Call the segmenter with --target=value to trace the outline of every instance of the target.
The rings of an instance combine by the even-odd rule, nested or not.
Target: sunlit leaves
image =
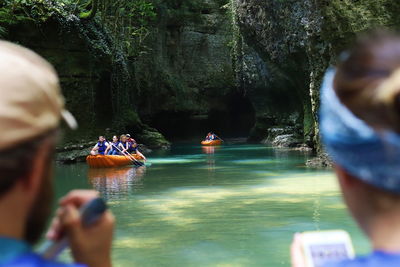
[[[150,27],[157,15],[153,3],[148,0],[122,1],[120,0],[113,1],[107,0],[99,0],[99,6],[98,15],[103,25],[113,37],[115,43],[115,48],[123,51],[126,56],[134,58],[146,51],[148,48],[144,43],[150,32]]]
[[[66,16],[72,13],[76,9],[76,5],[74,4],[72,0],[8,0],[4,0],[0,2],[0,23],[7,25],[18,23],[19,21],[26,20],[33,20],[39,22],[43,22],[53,16],[57,15]]]
[[[114,41],[114,48],[118,50],[122,50],[126,55],[135,57],[147,49],[144,43],[150,32],[149,28],[151,23],[157,16],[153,3],[149,0],[133,0],[129,1],[121,0],[2,0],[0,3],[0,36],[5,36],[7,25],[16,24],[24,20],[32,20],[39,23],[47,21],[50,17],[57,16],[63,17],[76,16],[82,19],[97,19],[106,31],[110,33]]]

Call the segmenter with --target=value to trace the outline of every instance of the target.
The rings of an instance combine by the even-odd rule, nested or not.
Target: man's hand
[[[291,246],[290,250],[291,254],[291,259],[292,267],[305,267],[306,265],[304,255],[302,251],[301,244],[301,235],[300,233],[296,233],[294,236]]]
[[[59,201],[60,206],[49,230],[47,237],[53,240],[58,240],[64,235],[67,235],[72,253],[72,255],[76,262],[88,265],[90,267],[107,267],[111,266],[111,249],[114,224],[115,219],[110,211],[106,211],[99,221],[87,228],[82,227],[79,208],[86,203],[91,200],[98,197],[98,192],[91,190],[73,190]]]

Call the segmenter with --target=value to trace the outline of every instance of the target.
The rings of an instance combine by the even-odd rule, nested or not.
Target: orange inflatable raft
[[[88,155],[86,159],[87,164],[91,167],[99,168],[108,167],[116,167],[121,166],[132,165],[136,163],[131,158],[127,156],[111,155]],[[141,163],[143,163],[143,158],[140,156],[136,154],[132,154],[131,156]]]
[[[222,140],[205,140],[201,142],[202,145],[207,146],[217,146],[222,144]]]

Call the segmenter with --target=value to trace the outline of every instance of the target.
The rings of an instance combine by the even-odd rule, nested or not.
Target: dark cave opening
[[[193,114],[186,112],[180,112],[164,111],[154,115],[149,119],[148,123],[162,133],[168,139],[172,141],[201,139],[205,136],[207,132],[212,131],[219,135],[222,138],[248,137],[249,133],[255,123],[255,112],[252,104],[248,97],[238,93],[233,93],[222,98],[215,100],[210,104],[210,108],[208,114]]]

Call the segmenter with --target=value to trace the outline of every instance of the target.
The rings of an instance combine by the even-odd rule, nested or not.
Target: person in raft
[[[120,153],[121,151],[123,156],[125,154],[128,153],[129,145],[128,139],[126,135],[124,134],[120,136],[120,140],[118,148],[120,149]]]
[[[135,139],[132,138],[130,134],[126,134],[127,138],[128,146],[128,153],[134,153],[138,155],[144,160],[146,161],[146,157],[139,151],[139,147]]]
[[[320,128],[321,136],[326,149],[334,162],[334,167],[344,200],[351,214],[361,228],[366,234],[372,244],[373,252],[366,256],[335,263],[329,263],[325,266],[357,266],[384,267],[400,266],[400,37],[390,34],[381,32],[359,39],[353,49],[339,65],[336,70],[332,68],[328,70],[325,76],[321,91]],[[292,246],[292,266],[300,267],[304,266],[304,259],[300,249],[301,235],[296,234]]]
[[[209,132],[206,137],[205,140],[208,141],[216,140],[217,139],[215,134],[211,132]]]
[[[120,143],[118,138],[117,136],[113,136],[112,140],[113,141],[108,143],[109,145],[106,150],[105,153],[105,155],[118,155],[120,154],[118,150],[119,143]]]
[[[68,238],[74,264],[65,264],[45,259],[31,249],[41,238],[52,208],[53,185],[53,178],[52,165],[60,120],[62,117],[73,129],[77,126],[73,116],[64,109],[64,99],[61,92],[57,75],[54,69],[48,62],[32,51],[17,45],[0,40],[0,186],[0,266],[28,266],[32,267],[47,266],[86,266],[107,267],[111,266],[111,250],[114,219],[110,211],[106,211],[95,225],[89,228],[83,228],[80,222],[79,208],[98,196],[97,192],[90,190],[75,190],[69,193],[58,202],[60,206],[46,237],[57,241],[61,237],[61,233]]]
[[[92,155],[98,155],[96,154],[103,155],[107,155],[106,152],[107,148],[110,146],[108,142],[106,140],[104,136],[99,136],[98,141],[96,144],[92,149],[90,153]]]

